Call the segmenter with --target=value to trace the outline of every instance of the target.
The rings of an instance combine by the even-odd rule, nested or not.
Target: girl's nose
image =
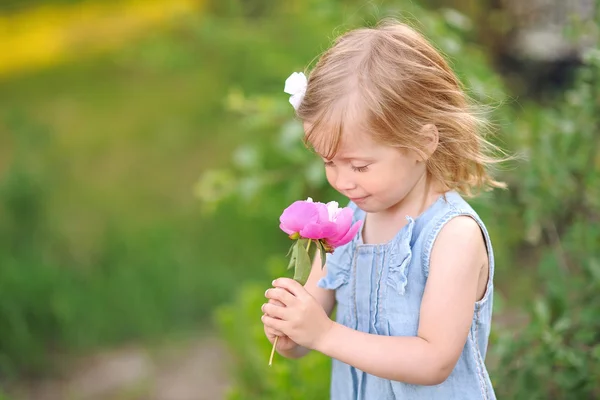
[[[335,183],[335,187],[337,190],[342,192],[352,190],[356,188],[356,184],[353,179],[348,175],[350,174],[342,173],[338,173],[336,177]]]

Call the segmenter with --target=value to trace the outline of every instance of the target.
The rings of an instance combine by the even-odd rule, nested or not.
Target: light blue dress
[[[339,323],[356,330],[373,334],[391,336],[417,336],[420,306],[427,278],[431,252],[435,239],[444,225],[454,217],[464,215],[470,216],[479,223],[485,238],[489,256],[490,277],[484,297],[475,304],[472,322],[467,340],[456,366],[444,382],[434,386],[421,386],[379,378],[334,359],[332,369],[331,400],[381,400],[396,399],[488,400],[496,398],[484,361],[489,338],[492,312],[494,260],[491,243],[487,229],[473,208],[457,192],[449,192],[441,197],[415,220],[407,216],[408,222],[389,243],[381,244],[364,244],[360,233],[348,244],[338,248],[327,257],[327,275],[318,282],[319,287],[335,290],[337,306],[336,318]],[[354,210],[354,220],[364,220],[365,213],[354,204],[349,204]]]

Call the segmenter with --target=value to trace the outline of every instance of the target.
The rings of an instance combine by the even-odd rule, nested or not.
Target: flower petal
[[[351,227],[353,218],[353,213],[352,209],[346,207],[341,209],[337,216],[335,221],[336,227],[336,233],[329,238],[327,238],[331,241],[336,241],[340,239],[345,236],[348,231]]]
[[[279,228],[280,226],[280,229],[289,235],[296,233],[296,232],[291,229],[287,228],[283,223],[280,223]]]
[[[329,215],[328,206],[323,203],[317,202],[316,205],[318,213],[318,221],[321,223],[330,222]]]
[[[290,95],[289,101],[293,108],[297,110],[302,102],[304,97],[304,93],[298,93],[291,96]]]
[[[350,242],[354,237],[355,236],[362,225],[362,222],[363,221],[359,220],[350,228],[344,236],[339,239],[334,241],[328,240],[327,243],[334,248],[342,246]]]
[[[303,201],[296,201],[283,211],[282,215],[280,217],[280,228],[285,232],[289,234],[300,232],[308,223],[315,222],[318,220],[318,212],[316,204],[314,203]]]
[[[285,84],[284,88],[284,92],[290,94],[289,102],[291,103],[293,107],[297,110],[303,100],[307,87],[307,77],[301,72],[294,72],[287,78]]]
[[[336,232],[336,228],[335,224],[327,221],[326,222],[322,222],[313,222],[308,224],[300,231],[300,235],[305,238],[314,239],[316,240],[320,239],[324,239],[330,236]]]
[[[306,90],[307,83],[307,79],[303,72],[294,72],[286,79],[284,87],[284,92],[293,95],[302,92]]]
[[[333,222],[335,222],[338,215],[338,214],[343,210],[339,208],[339,204],[334,201],[332,201],[327,203],[327,207],[329,214],[329,220]]]

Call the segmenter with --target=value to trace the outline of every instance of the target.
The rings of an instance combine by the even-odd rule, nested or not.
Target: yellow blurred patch
[[[41,6],[6,15],[0,15],[0,76],[20,71],[53,65],[86,54],[118,47],[135,37],[148,28],[160,26],[178,16],[201,11],[205,0],[126,0],[118,2],[108,2],[92,1],[70,6]]]

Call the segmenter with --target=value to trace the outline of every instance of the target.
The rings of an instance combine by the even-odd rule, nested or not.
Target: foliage
[[[57,176],[55,171],[47,170],[49,177],[34,171],[28,157],[18,152],[0,187],[0,210],[3,216],[0,222],[0,253],[4,262],[0,271],[0,319],[2,323],[3,339],[0,343],[0,370],[6,375],[36,371],[46,366],[48,350],[53,347],[62,347],[67,343],[71,349],[103,343],[109,343],[134,336],[150,336],[165,332],[172,322],[184,320],[192,320],[203,313],[200,300],[196,305],[189,302],[190,295],[203,289],[195,271],[194,263],[183,252],[187,248],[176,243],[177,237],[165,227],[158,226],[128,235],[115,225],[108,227],[104,237],[100,238],[95,254],[85,254],[93,258],[88,264],[79,260],[68,242],[61,240],[58,229],[51,224],[47,201],[50,197],[48,184]],[[19,150],[40,156],[31,144],[24,141]],[[24,135],[27,131],[21,126],[15,133]],[[180,253],[179,259],[171,256]],[[150,254],[148,248],[155,248]]]
[[[600,171],[598,152],[600,148],[600,51],[592,50],[587,55],[587,64],[578,73],[577,83],[557,103],[541,110],[525,123],[522,119],[517,125],[518,132],[525,132],[529,142],[523,145],[529,150],[530,168],[520,173],[521,183],[515,190],[515,196],[523,217],[524,230],[530,234],[525,238],[531,244],[541,247],[537,269],[537,277],[542,284],[540,293],[533,296],[529,311],[531,321],[519,336],[506,332],[497,347],[502,360],[495,377],[500,383],[502,397],[539,399],[550,398],[580,399],[600,396],[596,380],[600,374],[600,322],[597,317],[600,313],[600,255],[598,251],[600,211],[598,175]],[[513,382],[503,386],[500,382]]]
[[[570,91],[538,103],[528,99],[512,100],[504,91],[500,77],[494,72],[479,49],[467,40],[468,32],[454,11],[428,12],[412,6],[409,14],[421,23],[423,30],[453,61],[454,66],[475,100],[493,106],[491,117],[499,132],[492,140],[517,156],[517,160],[496,172],[509,184],[509,190],[488,193],[472,202],[488,225],[495,245],[497,293],[497,321],[490,345],[491,373],[499,398],[530,399],[580,399],[598,396],[597,382],[600,350],[599,310],[600,260],[597,245],[600,241],[599,218],[600,132],[600,87],[597,50],[589,51]],[[252,204],[253,211],[273,220],[283,204],[306,196],[341,199],[326,185],[318,160],[300,144],[301,128],[291,115],[293,111],[282,92],[246,96],[237,90],[228,97],[229,111],[238,115],[240,126],[247,130],[249,138],[234,155],[233,167],[219,171],[221,191],[203,191],[202,201],[214,207],[224,199],[233,199],[242,207]],[[238,358],[236,398],[255,398],[241,396],[273,396],[272,387],[289,388],[301,381],[323,388],[327,379],[321,372],[299,373],[292,378],[261,370],[268,342],[263,336],[258,313],[263,289],[255,285],[242,288],[241,297],[220,312],[221,327]],[[523,310],[529,323],[525,326],[503,322],[518,318]],[[397,8],[382,6],[381,15],[397,14]],[[199,184],[211,187],[210,175],[204,175]],[[235,336],[234,332],[254,332],[248,337]],[[358,25],[368,25],[371,21],[351,21]],[[256,132],[271,132],[267,140]],[[270,398],[286,398],[290,392],[286,392]],[[256,295],[255,309],[247,308]],[[250,371],[261,371],[249,379]],[[335,1],[330,1],[330,7],[339,7]]]
[[[233,364],[237,366],[235,370],[236,383],[227,397],[232,400],[302,400],[307,399],[324,400],[329,398],[329,380],[331,364],[330,360],[319,353],[314,352],[298,360],[288,360],[276,354],[273,364],[269,367],[268,362],[271,346],[265,338],[263,327],[260,323],[261,305],[265,302],[263,285],[247,284],[237,293],[233,302],[218,309],[216,319],[234,355]],[[282,268],[283,264],[279,259],[273,262],[273,267]]]
[[[11,398],[9,397],[1,391],[0,392],[0,400],[11,400]]]
[[[148,33],[147,37],[105,57],[89,59],[1,83],[0,110],[0,296],[0,381],[53,371],[54,356],[67,352],[80,352],[134,340],[150,340],[182,330],[210,328],[207,321],[213,308],[231,297],[236,288],[231,282],[265,276],[261,260],[278,244],[284,252],[288,242],[268,224],[226,204],[212,216],[203,215],[190,189],[196,173],[211,165],[227,162],[222,155],[232,147],[227,143],[239,135],[226,120],[218,96],[202,96],[202,91],[222,93],[230,82],[246,84],[235,67],[238,53],[217,52],[209,27],[197,16],[188,16],[170,30]],[[250,63],[259,63],[259,57],[249,53],[245,59]],[[232,237],[243,238],[231,252]],[[217,53],[212,63],[206,63],[206,54]],[[260,69],[252,77],[260,79]]]

